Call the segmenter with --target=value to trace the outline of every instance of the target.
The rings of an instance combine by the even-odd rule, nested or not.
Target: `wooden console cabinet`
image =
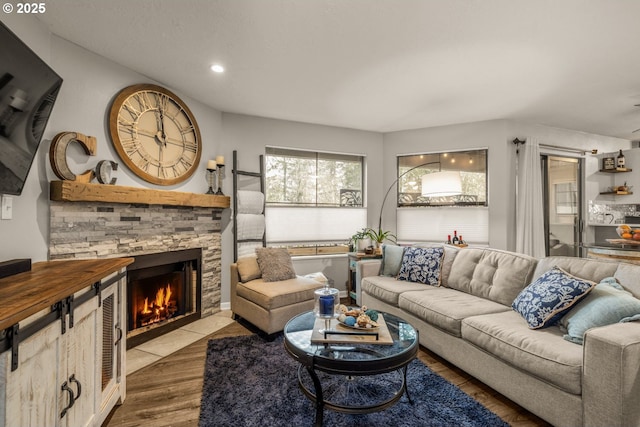
[[[0,279],[0,422],[0,426],[100,426],[115,405],[124,399],[125,391],[126,267],[133,259],[119,258],[103,260],[54,261],[34,264],[32,271]]]

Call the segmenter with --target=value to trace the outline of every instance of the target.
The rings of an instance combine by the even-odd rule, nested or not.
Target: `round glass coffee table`
[[[324,408],[346,413],[357,414],[379,411],[394,405],[404,394],[411,401],[406,382],[408,364],[416,357],[419,346],[418,332],[409,323],[398,317],[387,313],[381,313],[389,332],[386,344],[366,342],[345,342],[340,335],[350,330],[332,324],[331,331],[337,332],[335,342],[312,343],[312,335],[318,326],[314,312],[306,312],[291,319],[284,328],[284,345],[289,355],[300,363],[298,370],[298,380],[301,391],[316,405],[315,426],[322,426]],[[333,336],[330,332],[324,338]]]

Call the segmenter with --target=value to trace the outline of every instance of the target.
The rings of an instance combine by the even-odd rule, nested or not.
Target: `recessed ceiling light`
[[[210,67],[212,71],[216,73],[220,73],[224,72],[224,68],[222,65],[218,64],[215,64]]]

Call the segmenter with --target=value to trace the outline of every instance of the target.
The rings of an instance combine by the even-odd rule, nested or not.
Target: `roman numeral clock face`
[[[181,99],[171,92],[159,86],[148,84],[141,84],[125,88],[116,97],[110,109],[109,125],[112,142],[121,159],[136,175],[149,182],[161,185],[171,185],[184,181],[194,173],[199,164],[202,149],[199,128],[191,112]]]

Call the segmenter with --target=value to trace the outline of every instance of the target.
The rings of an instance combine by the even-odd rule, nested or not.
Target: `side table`
[[[349,298],[349,303],[352,304],[360,305],[360,284],[357,279],[356,275],[357,267],[357,263],[360,262],[369,260],[382,259],[382,255],[378,254],[366,254],[363,252],[348,252],[348,269],[349,267],[348,275],[347,290]]]

